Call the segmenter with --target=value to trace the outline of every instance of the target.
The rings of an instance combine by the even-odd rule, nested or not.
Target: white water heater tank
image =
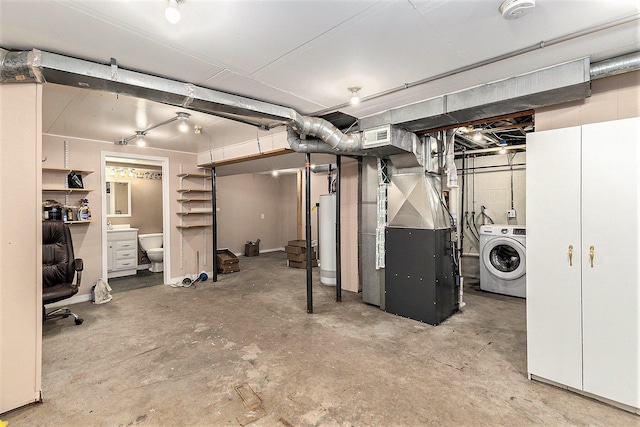
[[[322,284],[332,286],[336,285],[336,213],[336,199],[335,194],[320,195],[319,208],[319,251],[320,273],[320,280]]]

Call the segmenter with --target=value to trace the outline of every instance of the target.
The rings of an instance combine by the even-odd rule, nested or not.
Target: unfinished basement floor
[[[45,323],[43,335],[43,403],[15,410],[0,417],[11,426],[244,426],[435,426],[578,425],[639,426],[640,417],[566,391],[526,379],[525,300],[467,289],[465,310],[436,327],[389,314],[361,302],[361,295],[345,292],[342,303],[335,303],[335,289],[314,284],[314,314],[306,314],[305,270],[286,269],[284,252],[240,259],[241,272],[219,276],[219,282],[198,284],[197,288],[174,288],[162,285],[115,294],[111,303],[97,306],[87,302],[72,306],[86,321],[79,327],[69,318]]]

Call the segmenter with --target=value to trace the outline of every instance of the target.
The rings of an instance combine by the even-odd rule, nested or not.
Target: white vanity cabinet
[[[107,248],[108,278],[122,277],[136,274],[137,270],[138,236],[138,229],[132,228],[125,228],[123,229],[115,229],[107,231]]]
[[[528,370],[530,377],[555,383],[640,414],[640,267],[640,155],[640,117],[527,134],[527,336]]]

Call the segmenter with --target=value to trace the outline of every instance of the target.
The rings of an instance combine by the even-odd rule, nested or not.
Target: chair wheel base
[[[81,318],[77,318],[76,320],[75,318],[75,323],[76,325],[80,325],[82,324],[84,320]]]

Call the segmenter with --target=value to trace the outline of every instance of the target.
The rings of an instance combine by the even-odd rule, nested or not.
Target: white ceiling
[[[534,12],[517,20],[504,20],[497,10],[502,0],[250,0],[188,0],[179,7],[183,19],[173,26],[164,19],[165,0],[0,0],[0,47],[7,49],[39,49],[106,64],[114,57],[121,68],[152,74],[291,107],[305,114],[336,109],[359,118],[435,96],[590,55],[596,61],[640,50],[639,0],[537,0]],[[172,117],[182,109],[115,94],[45,84],[43,127],[45,133],[114,142]],[[190,152],[198,152],[255,138],[268,132],[191,110],[191,123],[204,127],[202,135],[180,133],[175,122],[152,131],[148,137],[148,146]],[[545,42],[631,16],[636,18],[633,22],[540,49],[492,64],[363,102],[357,107],[345,106],[351,86],[361,86],[360,96],[366,97]]]

